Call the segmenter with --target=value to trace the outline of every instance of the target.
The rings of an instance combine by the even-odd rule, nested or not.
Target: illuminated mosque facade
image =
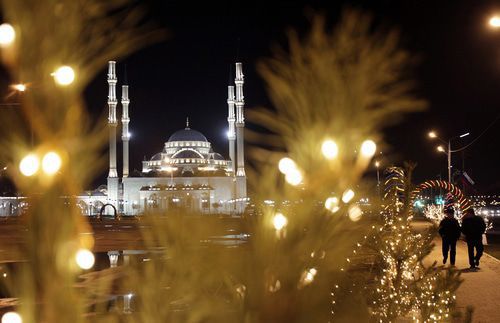
[[[140,176],[129,176],[129,147],[130,135],[128,130],[130,119],[128,111],[130,102],[128,93],[129,85],[122,85],[121,137],[123,148],[123,170],[120,178],[117,168],[117,130],[118,126],[117,111],[118,100],[116,94],[117,79],[115,61],[109,61],[107,80],[109,86],[108,99],[109,114],[108,118],[109,140],[109,170],[106,189],[97,190],[78,197],[78,203],[85,214],[94,214],[106,204],[111,204],[120,213],[127,215],[136,215],[149,211],[165,211],[182,208],[190,211],[211,214],[228,214],[237,215],[243,213],[248,200],[245,168],[244,145],[244,100],[243,91],[244,77],[241,63],[236,63],[234,85],[228,86],[228,131],[229,159],[214,151],[210,142],[202,133],[191,128],[187,119],[185,128],[177,131],[171,135],[160,152],[156,153],[148,160],[143,161]],[[109,215],[111,207],[107,207],[106,211]]]

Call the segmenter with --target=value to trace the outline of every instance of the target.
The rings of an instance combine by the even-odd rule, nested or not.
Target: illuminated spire
[[[190,129],[189,122],[189,117],[186,117],[186,128],[184,129],[189,130]]]
[[[109,136],[109,152],[110,156],[109,173],[108,177],[117,177],[116,160],[116,128],[117,124],[116,111],[117,102],[116,93],[116,86],[117,82],[116,71],[116,61],[109,61],[108,66],[108,76],[107,80],[109,89],[108,94],[108,102],[109,112],[108,116]]]
[[[244,77],[242,69],[242,63],[238,62],[236,65],[235,86],[236,84],[236,98],[235,102],[236,108],[236,130],[237,152],[237,167],[236,176],[245,177],[244,160],[244,98],[243,91]]]

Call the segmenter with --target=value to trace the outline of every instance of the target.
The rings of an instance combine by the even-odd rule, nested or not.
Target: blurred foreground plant
[[[142,12],[130,8],[128,1],[120,0],[103,1],[91,0],[78,1],[68,0],[17,0],[13,1],[1,1],[2,16],[12,27],[13,34],[12,41],[2,44],[1,57],[14,82],[26,84],[20,96],[19,111],[2,110],[0,142],[0,157],[10,162],[9,173],[18,189],[29,201],[29,208],[23,220],[27,230],[23,231],[25,244],[18,254],[20,260],[24,260],[19,280],[12,285],[12,294],[20,297],[19,309],[24,322],[81,322],[85,320],[86,304],[85,293],[73,287],[80,270],[75,259],[78,249],[92,249],[93,243],[88,224],[70,198],[79,194],[103,165],[101,153],[105,137],[103,125],[92,126],[82,100],[83,91],[90,81],[109,59],[120,57],[162,36],[148,26],[141,24]],[[92,259],[78,258],[80,265],[87,266]],[[34,138],[30,140],[30,131]]]

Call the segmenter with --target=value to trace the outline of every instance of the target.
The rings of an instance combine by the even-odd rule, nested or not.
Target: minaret
[[[236,137],[235,126],[235,105],[234,90],[234,86],[228,86],[228,97],[227,101],[228,105],[228,119],[227,117],[229,127],[228,128],[228,135],[227,133],[229,144],[229,152],[231,163],[231,171],[234,176],[235,172],[236,165],[235,154],[235,141]]]
[[[108,98],[109,114],[108,118],[109,136],[109,152],[110,156],[109,173],[108,177],[113,178],[117,177],[116,154],[116,130],[117,126],[116,109],[117,104],[116,91],[117,78],[116,75],[116,62],[110,60],[108,70],[108,77],[107,81],[109,86]]]
[[[237,152],[237,167],[236,176],[241,177],[245,177],[244,160],[244,109],[244,97],[243,92],[244,76],[242,70],[242,63],[236,63],[236,76],[235,80],[236,90],[236,98],[235,102],[236,108],[236,130]]]
[[[112,204],[117,208],[118,202],[118,180],[117,169],[116,146],[116,133],[117,129],[116,106],[117,106],[116,89],[117,80],[116,73],[116,61],[109,61],[108,73],[108,77],[107,81],[109,86],[108,98],[109,114],[108,118],[109,138],[109,165],[108,184],[107,188],[108,192],[108,203]]]
[[[129,130],[129,124],[130,120],[128,112],[129,103],[130,103],[128,92],[128,85],[122,85],[122,96],[121,100],[122,108],[122,120],[121,118],[122,126],[122,131],[123,153],[123,178],[128,177],[129,173],[129,141],[130,137]],[[125,83],[127,83],[126,78],[125,79]]]

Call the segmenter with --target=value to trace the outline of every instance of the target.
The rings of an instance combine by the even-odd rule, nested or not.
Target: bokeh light
[[[0,25],[0,47],[6,47],[10,45],[14,42],[15,38],[15,31],[11,24],[5,23],[4,23]]]
[[[370,140],[365,140],[362,144],[361,149],[361,153],[364,157],[369,158],[373,156],[375,154],[376,150],[376,145],[374,141]]]
[[[86,270],[92,268],[94,264],[95,260],[94,254],[90,251],[87,249],[81,249],[77,251],[76,256],[76,262],[78,266],[82,269]]]
[[[22,159],[19,165],[20,170],[23,175],[28,177],[33,175],[38,171],[39,167],[39,161],[38,157],[34,154],[29,154]]]
[[[337,212],[339,209],[339,199],[336,197],[330,197],[326,199],[324,205],[326,209],[333,213]]]
[[[60,168],[62,163],[60,156],[57,153],[53,152],[49,152],[43,157],[42,162],[42,168],[44,172],[48,175],[52,175],[56,173]]]
[[[500,17],[498,16],[494,16],[490,18],[489,23],[490,26],[496,28],[500,27]]]
[[[359,206],[355,205],[353,205],[349,207],[348,211],[348,215],[351,221],[356,222],[360,220],[363,213]]]
[[[11,311],[6,313],[2,316],[1,323],[22,323],[22,317],[16,312]]]
[[[26,86],[25,84],[19,83],[20,84],[16,84],[12,85],[12,88],[16,90],[16,91],[23,92],[26,90]]]
[[[325,140],[322,145],[321,149],[324,156],[328,159],[333,159],[337,157],[338,153],[338,147],[336,143],[332,140]]]
[[[286,217],[281,213],[279,213],[279,212],[275,214],[273,218],[273,225],[276,230],[281,230],[287,225],[288,221]]]
[[[353,190],[352,189],[348,189],[343,193],[342,200],[345,203],[347,203],[351,201],[355,194]]]
[[[300,184],[302,182],[303,178],[302,173],[297,169],[292,169],[291,171],[287,172],[285,176],[285,180],[291,185],[296,186]]]
[[[75,77],[75,74],[73,69],[69,66],[60,66],[53,74],[54,78],[57,84],[65,86],[70,84],[74,81]]]
[[[289,173],[289,172],[297,169],[297,167],[294,161],[286,156],[279,161],[278,167],[281,173],[285,174]]]

